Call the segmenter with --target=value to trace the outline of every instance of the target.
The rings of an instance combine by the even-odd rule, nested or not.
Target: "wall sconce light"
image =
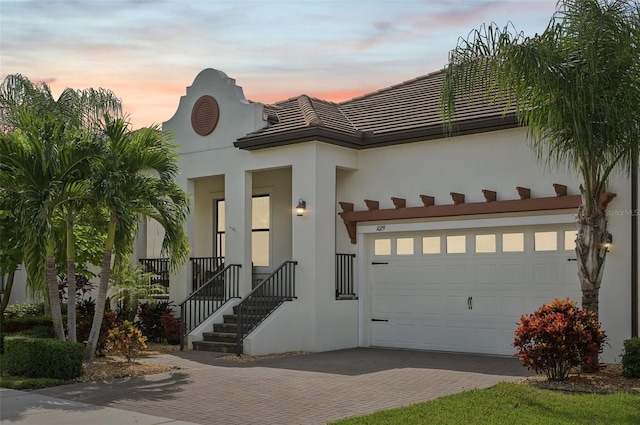
[[[303,216],[306,210],[306,201],[300,198],[296,207],[296,212],[297,216]]]
[[[604,245],[603,245],[606,250],[609,251],[613,244],[613,239],[612,234],[608,233],[605,241]]]

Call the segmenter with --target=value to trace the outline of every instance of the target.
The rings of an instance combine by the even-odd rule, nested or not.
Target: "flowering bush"
[[[136,357],[138,351],[146,348],[146,337],[144,337],[139,329],[134,326],[131,322],[125,320],[121,325],[109,331],[107,339],[107,348],[109,351],[113,351],[122,355],[130,362]]]
[[[561,381],[567,378],[571,368],[583,364],[588,370],[597,365],[597,356],[601,353],[606,336],[605,332],[600,330],[600,325],[594,313],[577,308],[575,303],[568,299],[564,300],[555,299],[540,308],[532,314],[521,317],[516,330],[513,346],[518,349],[516,355],[526,367],[540,374],[545,373],[548,379],[555,381]]]

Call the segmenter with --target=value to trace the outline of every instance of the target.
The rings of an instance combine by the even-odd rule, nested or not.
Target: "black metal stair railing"
[[[336,299],[352,299],[356,297],[354,281],[354,260],[356,256],[355,254],[346,254],[336,253],[336,280],[335,295]]]
[[[179,304],[181,321],[180,344],[180,349],[183,350],[186,336],[194,329],[214,313],[229,300],[233,298],[240,298],[239,275],[240,264],[230,264],[225,267],[214,275],[195,291],[188,296],[184,301]]]
[[[269,276],[265,279],[248,294],[234,309],[237,319],[237,352],[242,354],[242,342],[249,333],[254,329],[285,301],[290,301],[296,298],[295,291],[295,267],[298,261],[285,261]]]
[[[142,267],[145,273],[151,273],[149,280],[149,284],[152,285],[159,284],[164,288],[166,293],[168,293],[170,284],[169,275],[169,258],[142,258],[138,260]]]
[[[196,290],[209,280],[217,273],[224,268],[224,257],[190,257],[192,273],[192,292]]]

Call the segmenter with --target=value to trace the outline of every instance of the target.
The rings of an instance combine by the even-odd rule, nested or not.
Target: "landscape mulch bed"
[[[622,374],[622,370],[620,366],[615,364],[608,364],[602,366],[599,372],[593,373],[585,373],[577,369],[572,370],[567,380],[559,382],[550,381],[543,375],[538,375],[522,379],[520,382],[541,388],[572,392],[604,393],[625,392],[640,393],[640,379],[625,378]]]

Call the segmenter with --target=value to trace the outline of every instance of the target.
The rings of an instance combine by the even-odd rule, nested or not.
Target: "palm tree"
[[[0,302],[0,329],[3,328],[1,322],[10,297],[15,277],[15,273],[22,262],[22,244],[24,239],[23,230],[15,218],[15,206],[17,202],[16,194],[7,191],[2,183],[0,186],[0,236],[0,277],[7,276],[6,284]],[[0,138],[4,137],[0,133]]]
[[[75,341],[76,320],[75,315],[75,249],[73,233],[74,209],[87,194],[88,162],[95,147],[96,130],[100,127],[100,117],[106,112],[121,113],[121,102],[111,91],[100,89],[73,90],[66,88],[56,102],[46,83],[34,84],[21,75],[9,75],[0,87],[0,129],[5,138],[3,158],[8,158],[4,172],[9,171],[8,188],[15,183],[19,189],[32,195],[31,202],[20,209],[21,215],[26,215],[24,224],[30,237],[26,238],[24,258],[30,281],[36,288],[41,284],[42,258],[46,258],[45,273],[56,337],[65,339],[57,293],[55,265],[55,243],[52,229],[54,214],[61,208],[67,228],[67,268],[69,297],[68,322],[69,340]]]
[[[64,169],[63,173],[74,167],[73,161],[60,161],[74,154],[67,149],[58,150],[60,139],[64,137],[64,127],[49,115],[30,116],[25,112],[22,128],[0,136],[0,155],[2,159],[0,166],[0,181],[5,189],[11,192],[16,202],[15,208],[16,220],[24,233],[23,250],[23,257],[33,292],[48,293],[55,333],[58,339],[65,340],[56,279],[52,222],[53,210],[57,207],[61,190],[60,172]]]
[[[610,174],[615,170],[630,172],[634,159],[638,158],[640,139],[640,20],[638,1],[608,0],[561,0],[545,31],[532,37],[527,37],[508,26],[502,29],[493,24],[472,32],[468,39],[461,39],[449,58],[441,104],[446,124],[455,123],[455,102],[481,92],[491,102],[505,102],[505,113],[515,113],[523,126],[527,126],[529,138],[539,159],[545,160],[549,166],[572,168],[581,178],[582,204],[579,208],[576,247],[578,274],[581,286],[583,308],[598,313],[599,294],[607,251],[605,244],[608,235],[606,207],[610,200],[603,197]]]
[[[121,118],[113,119],[105,115],[104,133],[105,137],[104,151],[95,165],[93,182],[94,192],[98,197],[96,205],[109,211],[109,224],[102,265],[93,323],[88,342],[85,348],[85,361],[90,362],[94,357],[104,311],[110,275],[111,257],[115,252],[115,263],[127,261],[132,253],[137,226],[141,218],[150,217],[159,222],[165,229],[165,236],[163,242],[163,251],[171,257],[170,268],[174,270],[188,260],[189,247],[184,227],[190,208],[190,201],[187,194],[175,183],[174,179],[178,174],[177,156],[167,134],[163,133],[155,126],[134,131],[128,130],[128,123]]]

